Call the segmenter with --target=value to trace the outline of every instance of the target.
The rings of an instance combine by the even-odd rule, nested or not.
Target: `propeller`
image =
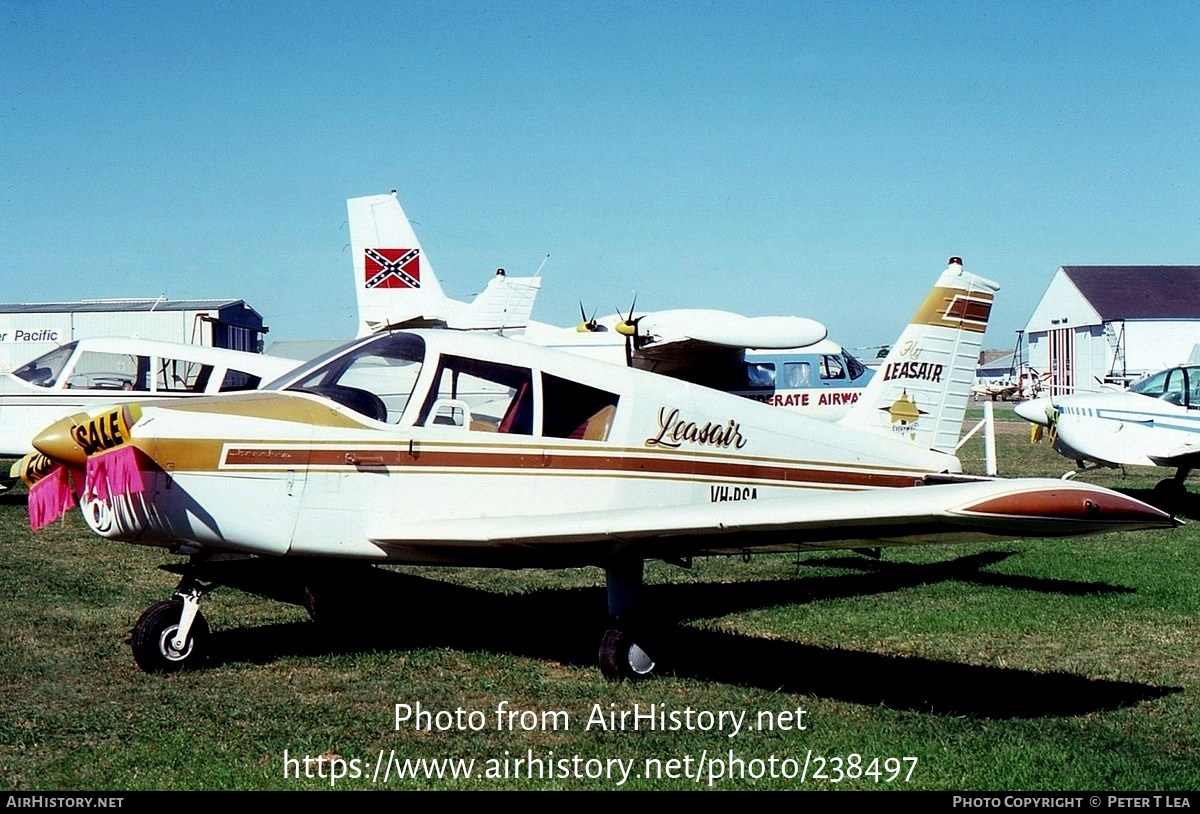
[[[576,328],[577,332],[600,332],[606,329],[597,323],[594,311],[590,319],[587,316],[582,301],[580,301],[580,307],[581,321]]]
[[[632,356],[638,337],[637,332],[639,323],[645,315],[634,318],[637,296],[635,292],[628,316],[621,318],[621,310],[617,309],[618,320],[614,326],[616,331],[626,337],[625,342],[625,351],[627,366],[632,367]]]
[[[637,296],[635,292],[628,316],[620,319],[615,325],[615,329],[623,335],[632,337],[636,336],[637,328],[637,324],[642,317],[634,318],[634,312],[636,305]],[[618,317],[621,317],[620,309],[616,309]]]

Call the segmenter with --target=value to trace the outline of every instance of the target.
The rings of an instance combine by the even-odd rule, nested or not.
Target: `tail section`
[[[359,317],[358,337],[401,324],[410,327],[447,327],[465,330],[522,330],[528,322],[540,283],[540,277],[509,278],[499,270],[484,291],[470,305],[447,297],[393,189],[390,194],[348,198],[347,206],[354,279]]]
[[[901,438],[919,446],[950,454],[955,452],[975,375],[982,341],[998,284],[963,270],[960,258],[953,258],[853,408],[838,423],[895,438]]]
[[[517,333],[523,332],[528,324],[541,282],[540,276],[526,277],[508,277],[503,269],[499,269],[484,290],[469,304],[448,321],[448,327],[454,329]]]
[[[434,324],[446,320],[449,303],[399,201],[394,190],[390,195],[377,195],[353,198],[347,201],[348,220],[359,318],[358,336],[363,336],[391,325],[406,323]]]

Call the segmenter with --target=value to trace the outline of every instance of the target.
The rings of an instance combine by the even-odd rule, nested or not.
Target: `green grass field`
[[[690,571],[655,563],[648,568],[648,600],[669,623],[670,671],[645,682],[608,683],[593,665],[606,605],[601,571],[527,572],[399,568],[381,575],[382,605],[339,633],[322,632],[301,609],[222,588],[204,602],[215,656],[204,669],[164,677],[138,672],[125,641],[144,607],[169,596],[177,579],[157,569],[171,555],[94,538],[75,516],[35,535],[28,531],[23,492],[0,497],[0,784],[12,790],[485,789],[653,789],[1200,790],[1200,551],[1195,522],[1174,530],[1064,541],[1026,540],[1002,544],[885,549],[881,561],[849,553],[699,560]],[[1070,465],[1043,445],[1030,446],[1024,423],[999,425],[1000,474],[1060,476]],[[1087,473],[1084,479],[1143,495],[1165,471]],[[635,710],[665,712],[668,729],[607,729],[598,724]],[[968,471],[982,471],[982,445],[974,439],[960,452]],[[446,776],[397,777],[409,760],[418,770]],[[397,722],[397,709],[416,711],[430,716]]]

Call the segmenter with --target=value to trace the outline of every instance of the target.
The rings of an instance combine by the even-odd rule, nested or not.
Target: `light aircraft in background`
[[[1162,480],[1155,489],[1174,501],[1186,493],[1185,479],[1200,462],[1200,365],[1173,366],[1144,377],[1123,390],[1109,389],[1096,392],[1052,396],[1027,401],[1016,406],[1016,413],[1026,420],[1049,429],[1053,449],[1076,463],[1077,467],[1068,477],[1091,466],[1116,467],[1131,465],[1169,467],[1177,469],[1174,477]]]
[[[875,373],[837,343],[827,339],[804,348],[778,351],[747,350],[742,361],[741,376],[721,389],[774,406],[801,412],[813,418],[835,420],[843,416],[858,399]]]
[[[1022,401],[1038,397],[1048,384],[1050,373],[1039,374],[1027,365],[1022,365],[1014,374],[997,379],[978,379],[971,391],[976,400],[1007,401]]]
[[[941,431],[962,418],[977,353],[961,349],[996,287],[955,266],[945,272],[892,355],[845,418],[829,423],[661,375],[482,333],[423,329],[388,331],[363,338],[296,369],[264,390],[213,398],[122,405],[62,419],[39,434],[34,444],[50,463],[30,488],[30,522],[38,528],[70,508],[78,490],[83,519],[96,534],[111,540],[163,547],[188,559],[170,569],[183,575],[172,599],[151,605],[136,622],[130,642],[136,662],[147,671],[171,671],[203,660],[210,630],[198,608],[203,595],[221,584],[277,598],[300,597],[315,620],[338,616],[338,596],[362,599],[365,569],[384,564],[554,569],[593,566],[605,570],[610,619],[599,645],[599,667],[611,678],[650,674],[659,660],[652,621],[638,614],[646,559],[688,565],[694,556],[782,552],[1083,534],[1172,526],[1167,513],[1103,487],[1051,479],[1003,480],[962,476],[959,459],[937,449]],[[388,613],[404,625],[437,611],[388,597]]]
[[[0,375],[0,457],[19,458],[32,450],[32,438],[54,420],[98,406],[156,398],[171,399],[253,389],[282,375],[302,363],[298,360],[204,346],[128,337],[95,337],[76,340],[46,353],[16,369]],[[7,488],[17,477],[11,473],[8,480],[0,479],[0,487]]]

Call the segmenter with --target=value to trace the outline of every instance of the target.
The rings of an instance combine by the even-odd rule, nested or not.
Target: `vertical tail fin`
[[[976,370],[982,341],[998,284],[963,270],[960,258],[950,258],[950,262],[853,408],[838,423],[911,442],[921,447],[951,454],[955,452]]]
[[[390,195],[374,195],[348,199],[347,206],[353,268],[359,318],[358,336],[363,336],[385,327],[414,320],[431,323],[444,322],[456,305],[448,300],[399,202],[394,190]]]
[[[375,195],[347,199],[347,205],[354,278],[359,318],[358,336],[364,336],[390,326],[407,325],[414,327],[440,326],[463,330],[522,332],[528,323],[541,282],[541,277],[508,277],[501,269],[474,301],[468,304],[447,297],[393,189],[389,195]]]

